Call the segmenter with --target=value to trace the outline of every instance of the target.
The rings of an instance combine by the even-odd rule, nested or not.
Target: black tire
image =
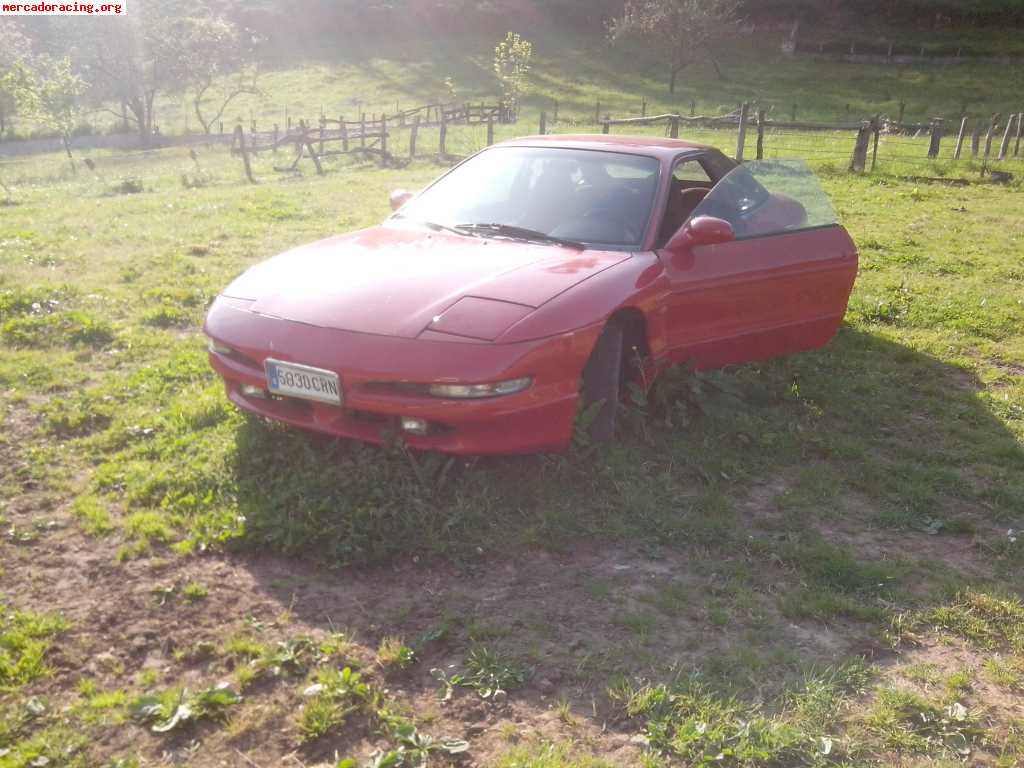
[[[596,403],[601,402],[599,410],[589,425],[588,430],[591,439],[595,442],[607,442],[613,438],[615,430],[616,416],[619,404],[623,375],[624,334],[621,327],[613,323],[606,326],[598,340],[583,371],[581,393],[585,412]]]

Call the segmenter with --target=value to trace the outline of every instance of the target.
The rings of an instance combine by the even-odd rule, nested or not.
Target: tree
[[[87,88],[85,82],[74,72],[69,58],[56,59],[41,56],[34,67],[22,62],[17,63],[4,78],[4,84],[14,96],[20,114],[27,119],[37,122],[59,133],[61,137],[68,157],[74,170],[74,159],[70,146],[70,137],[81,116],[80,98]]]
[[[609,21],[609,36],[613,42],[628,38],[640,39],[656,47],[667,58],[670,76],[669,91],[674,94],[678,72],[699,61],[706,60],[713,65],[719,77],[723,76],[717,57],[723,43],[736,32],[739,22],[737,11],[740,0],[627,0],[623,15]]]
[[[134,123],[144,142],[152,135],[155,127],[154,102],[159,92],[180,87],[186,74],[184,41],[187,31],[180,8],[170,0],[134,0],[130,16],[88,19],[93,24],[78,24],[74,51],[75,58],[84,62],[84,73],[95,89],[94,97],[98,102],[114,101],[121,105],[120,113],[105,107],[103,109]]]
[[[232,101],[243,94],[258,94],[257,82],[258,68],[255,57],[255,40],[251,34],[246,34],[234,24],[220,17],[195,17],[184,20],[186,29],[181,41],[183,49],[181,53],[183,65],[191,92],[194,111],[206,134],[210,134],[213,127],[220,119]],[[213,103],[208,106],[212,111],[204,113],[204,101]]]
[[[17,63],[28,61],[31,53],[31,47],[28,40],[12,22],[4,19],[0,19],[0,140],[2,140],[16,111],[17,103],[13,92],[9,87],[5,87],[6,77],[10,74]]]
[[[508,32],[505,38],[496,46],[493,64],[493,68],[503,92],[503,105],[508,115],[517,116],[525,79],[529,71],[532,54],[532,44],[517,33]]]

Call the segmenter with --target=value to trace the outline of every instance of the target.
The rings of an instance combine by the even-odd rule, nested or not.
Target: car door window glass
[[[837,217],[817,178],[802,161],[773,161],[752,162],[736,167],[720,180],[693,211],[692,216],[711,216],[726,220],[732,225],[738,239],[763,236],[837,224]]]

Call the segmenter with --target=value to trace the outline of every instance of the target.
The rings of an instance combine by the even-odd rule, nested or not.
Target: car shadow
[[[864,656],[885,668],[895,659],[880,637],[891,619],[906,609],[937,605],[959,590],[993,578],[1017,589],[987,549],[974,546],[1020,510],[1024,452],[974,373],[890,340],[885,329],[871,333],[846,326],[825,349],[706,376],[671,378],[665,407],[632,414],[620,443],[607,452],[471,461],[421,457],[416,471],[404,451],[314,441],[252,420],[239,428],[235,471],[249,551],[241,556],[255,590],[291,613],[294,632],[344,632],[370,661],[383,637],[399,637],[416,651],[417,663],[386,678],[409,704],[437,707],[435,669],[462,671],[471,648],[484,646],[525,669],[527,679],[501,704],[485,703],[471,690],[460,691],[437,721],[448,730],[466,729],[483,709],[488,723],[536,719],[557,701],[568,701],[581,721],[629,730],[605,692],[620,677],[667,683],[696,673],[724,694],[769,701],[816,670]],[[338,747],[328,737],[312,747],[312,757]]]

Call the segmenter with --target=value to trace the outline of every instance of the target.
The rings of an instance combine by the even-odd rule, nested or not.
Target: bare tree
[[[739,23],[738,12],[739,0],[628,0],[623,15],[609,21],[609,36],[613,42],[628,38],[638,38],[656,47],[667,59],[670,76],[669,91],[674,94],[678,74],[687,67],[700,61],[711,63],[719,77],[724,77],[718,59],[722,44],[735,34]]]
[[[224,18],[192,18],[187,20],[188,31],[184,37],[184,67],[191,92],[194,112],[205,133],[210,134],[214,125],[219,121],[232,101],[243,94],[258,94],[257,80],[259,72],[255,54],[256,39]]]

